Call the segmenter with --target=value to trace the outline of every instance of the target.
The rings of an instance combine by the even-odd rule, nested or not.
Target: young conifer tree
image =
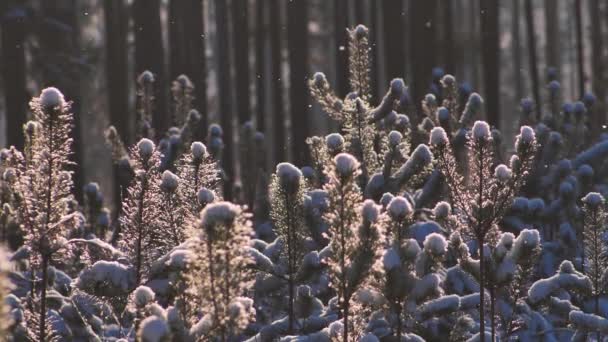
[[[359,162],[351,154],[341,153],[334,158],[327,171],[329,180],[325,187],[329,200],[329,210],[324,215],[329,225],[329,233],[331,237],[330,247],[332,254],[329,262],[329,271],[332,285],[337,290],[340,310],[342,316],[343,342],[349,342],[352,337],[352,322],[348,321],[352,314],[351,309],[351,301],[353,296],[369,275],[371,266],[380,253],[380,232],[377,223],[379,214],[379,210],[373,201],[369,200],[362,203],[361,191],[357,184],[357,178],[361,173]]]
[[[158,255],[158,248],[164,245],[164,238],[159,218],[161,214],[159,207],[160,183],[158,177],[160,161],[160,154],[151,140],[144,138],[129,152],[134,167],[135,175],[133,182],[128,190],[128,195],[122,206],[123,212],[120,218],[122,232],[121,241],[121,247],[126,252],[135,268],[136,278],[136,284],[140,285],[147,275],[150,265]]]
[[[283,253],[287,260],[288,301],[289,333],[292,334],[294,327],[294,305],[296,284],[295,279],[298,269],[305,252],[305,248],[304,243],[306,236],[304,229],[304,211],[303,207],[304,195],[306,188],[306,184],[301,171],[293,165],[289,163],[279,163],[276,168],[276,172],[272,177],[272,181],[270,186],[271,216],[278,236],[282,238],[284,248]]]
[[[494,167],[493,153],[494,153],[493,139],[489,125],[482,121],[476,121],[468,137],[468,176],[466,180],[464,175],[457,168],[451,144],[446,132],[442,127],[434,127],[430,134],[430,142],[437,162],[437,166],[445,176],[449,190],[449,196],[453,205],[466,223],[467,232],[476,242],[478,247],[480,264],[479,280],[480,286],[480,337],[484,339],[485,329],[485,304],[484,300],[486,281],[486,249],[485,245],[495,245],[499,237],[497,225],[504,216],[509,205],[524,182],[531,169],[537,145],[534,130],[527,126],[521,127],[520,134],[516,137],[515,148],[516,154],[511,158],[510,167],[502,164]]]
[[[47,326],[47,288],[49,280],[49,269],[54,261],[66,246],[66,240],[69,228],[76,223],[78,216],[71,214],[69,205],[73,198],[71,193],[73,184],[69,168],[71,164],[70,158],[72,141],[70,134],[72,127],[73,116],[70,112],[70,105],[59,90],[55,88],[46,88],[29,103],[36,122],[26,125],[27,146],[25,155],[14,154],[13,162],[18,175],[15,179],[14,187],[18,203],[19,219],[23,224],[25,232],[24,242],[31,250],[30,260],[32,269],[34,304],[38,311],[37,323],[38,327],[28,327],[30,331],[35,331],[41,341],[48,337]]]
[[[223,342],[231,341],[240,334],[255,317],[255,310],[253,306],[253,300],[245,296],[252,284],[253,276],[250,270],[253,261],[248,251],[252,232],[251,223],[247,215],[240,206],[227,202],[220,201],[207,205],[200,214],[200,220],[196,221],[196,231],[189,245],[192,255],[190,259],[186,278],[189,285],[188,294],[195,305],[200,311],[200,317],[193,317],[193,326],[191,330],[201,341],[217,340]]]

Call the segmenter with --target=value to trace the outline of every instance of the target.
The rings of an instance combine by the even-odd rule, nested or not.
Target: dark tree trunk
[[[582,98],[584,94],[585,90],[584,58],[584,54],[582,24],[582,7],[581,0],[575,0],[574,4],[575,20],[576,43],[577,57],[578,81],[578,87],[579,97]]]
[[[418,109],[420,106],[420,102],[429,89],[432,69],[436,66],[436,52],[434,48],[436,26],[435,17],[437,2],[436,0],[428,0],[426,1],[412,1],[410,4],[410,13],[414,14],[411,19],[411,27],[410,31],[411,35],[411,63],[415,66],[412,70],[412,99]]]
[[[0,8],[1,51],[2,79],[4,83],[4,92],[6,108],[6,142],[7,146],[13,145],[19,149],[23,148],[24,142],[23,131],[22,127],[26,120],[28,97],[26,86],[26,62],[24,48],[24,44],[26,25],[26,14],[24,6],[10,5],[8,0]]]
[[[270,28],[271,62],[271,74],[270,79],[273,102],[273,141],[275,146],[274,151],[274,163],[280,162],[285,160],[286,151],[285,126],[284,90],[281,68],[283,60],[281,54],[282,47],[281,40],[281,33],[280,8],[281,0],[270,0],[269,17]]]
[[[366,24],[367,21],[365,17],[365,14],[367,10],[365,4],[365,0],[354,0],[355,23],[355,26],[359,24]]]
[[[453,11],[453,1],[445,1],[440,4],[443,6],[444,24],[444,47],[443,45],[445,60],[445,69],[447,73],[454,74],[455,72],[455,65],[454,40],[454,29],[453,18],[454,20]]]
[[[233,46],[236,82],[235,88],[236,92],[236,107],[239,126],[251,119],[250,96],[249,57],[248,8],[247,0],[236,0],[232,2]]]
[[[104,8],[106,52],[106,77],[108,97],[108,105],[110,116],[110,123],[114,126],[125,143],[129,144],[133,143],[130,133],[129,108],[129,99],[127,43],[128,20],[126,4],[125,0],[104,0]]]
[[[198,130],[194,137],[197,140],[202,141],[205,137],[208,124],[207,105],[207,73],[205,21],[204,6],[203,0],[188,0],[191,5],[188,17],[189,19],[188,41],[191,52],[188,57],[188,62],[191,71],[189,76],[195,85],[194,93],[195,97],[193,104],[194,108],[198,109],[201,115],[201,119]]]
[[[308,68],[308,17],[307,0],[292,0],[287,3],[287,16],[289,67],[290,89],[289,87],[291,122],[291,143],[293,154],[293,160],[295,164],[301,166],[308,165],[309,159],[307,148],[305,141],[309,134],[310,113],[309,104],[309,91],[307,86]]]
[[[499,72],[500,68],[499,61],[499,7],[498,0],[480,0],[481,34],[482,42],[481,46],[483,65],[483,73],[485,92],[486,114],[487,120],[491,126],[498,127],[500,121],[499,110],[499,83],[500,77]]]
[[[349,92],[348,72],[348,48],[347,50],[348,43],[347,38],[348,16],[348,0],[334,0],[334,40],[336,51],[336,89],[338,96],[343,97]]]
[[[46,66],[43,70],[43,85],[47,87],[51,86],[59,88],[67,99],[73,102],[71,109],[74,116],[74,124],[72,135],[74,141],[72,145],[73,149],[72,161],[75,162],[73,179],[76,198],[81,201],[82,197],[83,180],[81,130],[80,105],[80,75],[84,72],[81,65],[75,61],[80,59],[79,41],[77,17],[77,5],[75,0],[61,2],[51,1],[44,1],[42,6],[43,22],[40,32],[40,37],[42,56],[47,60],[42,64]]]
[[[592,61],[593,76],[592,81],[592,91],[596,94],[597,101],[592,110],[590,122],[594,123],[591,126],[593,139],[600,134],[600,128],[605,124],[606,120],[604,112],[605,104],[605,83],[603,61],[602,21],[601,16],[601,12],[599,0],[591,0],[589,3],[589,9],[591,21]]]
[[[127,42],[128,18],[126,4],[125,0],[104,0],[104,9],[106,52],[106,86],[108,98],[108,106],[110,122],[117,130],[120,136],[125,143],[129,144],[133,143],[131,135],[130,124],[128,72]],[[115,224],[120,224],[116,219],[121,211],[122,197],[121,193],[122,191],[118,167],[113,167],[114,179],[114,205],[116,209],[113,214]],[[118,227],[116,231],[121,231]]]
[[[164,53],[160,13],[160,0],[134,0],[131,8],[135,35],[135,72],[137,76],[145,70],[151,71],[155,76],[155,97],[153,113],[153,126],[158,137],[164,134],[168,126],[168,117],[167,98],[168,90],[166,78]]]
[[[533,13],[532,0],[525,0],[525,15],[529,58],[529,62],[532,91],[536,107],[539,110],[542,104],[541,99],[539,85],[539,79],[537,58],[536,51],[536,40]],[[541,114],[537,109],[537,116]]]
[[[558,4],[555,0],[545,0],[544,3],[545,25],[547,41],[546,46],[546,51],[547,67],[554,68],[558,76],[561,64],[561,54],[559,46],[559,38],[560,40],[559,27]]]
[[[379,51],[378,38],[379,33],[378,16],[378,3],[375,1],[369,1],[369,14],[370,44],[371,49],[370,53],[372,69],[370,75],[372,98],[378,101],[380,96],[379,91],[379,80],[380,74],[383,69],[383,59],[379,58],[382,56],[381,51]]]
[[[394,78],[398,78],[405,77],[405,26],[404,13],[405,9],[402,0],[381,1],[381,7],[383,19],[382,27],[384,43],[384,53],[386,76],[389,81]],[[422,2],[413,1],[412,6],[417,3],[422,3]],[[427,1],[424,1],[425,4],[420,4],[423,8]],[[427,45],[428,41],[423,44]],[[433,0],[428,1],[435,2]],[[425,15],[421,13],[419,15]]]
[[[227,179],[224,183],[224,197],[228,200],[232,200],[232,184],[234,180],[234,146],[233,117],[230,82],[230,58],[228,40],[228,10],[226,0],[215,0],[217,45],[216,48],[216,54],[218,65],[217,79],[218,81],[218,91],[220,122],[223,130],[223,135],[225,147],[223,152],[222,165]]]
[[[513,46],[513,56],[515,75],[515,88],[516,100],[519,101],[522,97],[523,92],[522,87],[522,83],[521,70],[522,66],[521,53],[520,15],[521,11],[520,0],[513,0],[513,14],[512,18],[513,22],[512,26]]]
[[[264,0],[256,0],[256,21],[255,46],[256,55],[255,59],[256,67],[256,125],[258,131],[265,132],[265,118],[266,114],[265,101],[266,92],[265,91],[266,80],[265,65],[265,61],[267,57],[266,52],[266,23],[265,19],[266,9],[265,4],[268,2]]]

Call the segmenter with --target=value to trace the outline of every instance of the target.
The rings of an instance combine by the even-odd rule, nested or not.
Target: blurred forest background
[[[23,145],[21,125],[29,119],[27,100],[45,86],[57,86],[72,101],[76,120],[76,159],[80,164],[76,177],[77,190],[87,181],[97,181],[108,195],[113,191],[111,153],[104,143],[103,131],[110,124],[115,125],[127,144],[133,143],[136,112],[136,78],[143,70],[150,70],[156,77],[156,102],[154,122],[157,132],[165,132],[172,112],[171,83],[181,74],[187,74],[195,85],[194,107],[202,113],[204,124],[219,123],[223,126],[225,139],[224,167],[231,179],[238,179],[238,140],[240,127],[248,121],[265,134],[268,166],[287,159],[301,166],[307,164],[306,137],[328,132],[333,125],[311,100],[306,81],[316,71],[325,72],[341,96],[347,95],[347,69],[346,28],[361,23],[370,27],[372,39],[374,105],[378,102],[393,77],[403,77],[409,87],[413,108],[419,107],[422,97],[434,88],[443,72],[457,76],[463,92],[477,91],[485,98],[485,119],[502,130],[508,145],[519,116],[519,102],[524,97],[531,97],[540,113],[546,104],[548,82],[555,79],[561,83],[562,99],[575,102],[591,90],[597,97],[592,124],[599,134],[605,119],[605,72],[608,1],[591,0],[227,0],[0,0],[1,61],[0,108],[0,146]]]

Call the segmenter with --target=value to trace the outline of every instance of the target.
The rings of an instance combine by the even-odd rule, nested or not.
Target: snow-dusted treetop
[[[65,105],[65,101],[64,96],[61,91],[54,87],[49,87],[42,90],[40,97],[40,105],[44,108],[53,108],[62,107]]]
[[[206,147],[203,143],[196,141],[191,144],[191,152],[194,158],[196,159],[200,159],[204,157],[207,153],[207,151]]]
[[[336,166],[336,171],[340,176],[344,177],[348,177],[352,176],[359,166],[359,162],[357,161],[355,157],[347,153],[340,153],[334,157],[334,162]]]
[[[146,160],[151,157],[153,152],[154,152],[155,146],[154,141],[153,143],[150,139],[144,138],[138,142],[137,146],[139,154],[142,159]]]
[[[208,228],[223,224],[225,225],[229,225],[233,223],[236,217],[241,211],[240,207],[231,203],[226,201],[214,203],[205,207],[201,213],[201,222],[204,228]]]
[[[389,216],[395,220],[400,220],[413,213],[413,209],[410,203],[403,196],[397,196],[392,199],[388,205],[387,210]]]
[[[491,132],[490,127],[487,122],[483,121],[475,121],[475,122],[472,129],[472,135],[475,140],[482,141],[489,141],[491,138]]]
[[[586,203],[589,207],[594,208],[595,208],[604,203],[604,198],[600,193],[596,192],[590,192],[582,199],[584,203]]]
[[[366,221],[372,222],[372,223],[377,221],[379,214],[379,208],[373,200],[365,200],[361,208],[361,212],[363,217]]]
[[[430,145],[433,146],[439,146],[447,144],[449,140],[445,131],[442,127],[437,126],[432,129],[430,135]]]

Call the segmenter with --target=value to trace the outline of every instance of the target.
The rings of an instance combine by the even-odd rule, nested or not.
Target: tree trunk
[[[480,322],[480,329],[479,331],[480,341],[484,342],[485,338],[485,292],[484,288],[485,282],[485,265],[484,260],[485,256],[484,245],[484,238],[478,238],[479,257],[480,263],[480,279],[479,283],[480,287],[480,304],[479,308]]]
[[[584,58],[583,36],[582,27],[582,9],[581,0],[575,0],[574,4],[575,20],[576,43],[577,57],[578,81],[578,86],[579,98],[583,97],[585,90]]]
[[[336,51],[336,65],[335,69],[336,77],[335,87],[338,97],[344,97],[349,92],[348,69],[348,42],[347,38],[348,16],[348,0],[334,0],[334,39]]]
[[[231,96],[230,79],[230,58],[228,40],[228,10],[226,0],[215,0],[217,46],[216,47],[218,91],[220,121],[223,131],[223,136],[225,147],[223,152],[222,167],[226,175],[227,180],[224,183],[224,197],[228,200],[232,200],[232,184],[234,180],[234,159],[233,161],[234,149],[233,116]]]
[[[384,55],[386,76],[388,81],[400,77],[405,77],[405,36],[404,13],[405,9],[402,0],[381,1],[381,7],[383,19],[382,25],[384,44]],[[420,2],[414,1],[411,6]],[[426,45],[430,42],[423,42]],[[434,2],[434,0],[429,1]]]
[[[265,132],[265,115],[266,117],[265,98],[266,94],[265,89],[266,82],[265,63],[266,58],[268,58],[266,52],[266,20],[265,22],[266,5],[267,1],[263,0],[256,0],[255,4],[256,8],[256,21],[255,46],[256,55],[255,59],[256,67],[256,126],[258,131]]]
[[[269,11],[271,58],[271,74],[270,79],[273,102],[273,121],[272,125],[273,129],[274,155],[274,159],[273,164],[284,161],[286,154],[286,150],[285,145],[286,141],[285,134],[285,118],[284,91],[282,69],[282,65],[283,61],[282,57],[281,30],[282,32],[280,17],[282,0],[271,0]]]
[[[540,109],[542,104],[541,99],[539,85],[539,80],[537,59],[536,50],[536,40],[533,16],[532,0],[525,0],[525,14],[527,37],[529,56],[529,60],[531,83],[531,89],[533,94],[536,107],[537,118],[540,118]]]
[[[455,66],[456,63],[455,58],[456,58],[454,50],[454,27],[453,20],[454,22],[453,7],[453,1],[445,1],[440,3],[443,7],[444,13],[443,12],[444,18],[444,47],[443,45],[445,60],[445,69],[447,73],[452,74],[456,73]]]
[[[499,110],[499,82],[500,78],[499,51],[499,7],[498,0],[480,0],[481,33],[482,45],[483,74],[485,91],[486,115],[486,119],[491,126],[498,127],[500,121]]]
[[[248,0],[236,0],[232,2],[232,25],[234,62],[236,75],[235,93],[237,115],[239,127],[251,118],[250,97],[249,56],[249,39]]]
[[[108,98],[108,106],[110,122],[116,129],[122,140],[129,145],[133,143],[132,138],[129,105],[129,98],[127,43],[128,21],[126,4],[124,0],[104,0],[105,39],[106,45],[106,86]],[[113,217],[114,224],[118,225],[120,224],[117,219],[122,207],[121,185],[118,168],[114,165],[113,169],[114,179],[114,203],[115,209]],[[119,226],[116,231],[120,231]]]
[[[589,9],[591,21],[592,61],[593,76],[592,81],[592,90],[596,96],[596,102],[591,109],[591,123],[592,139],[595,139],[600,133],[601,127],[606,123],[606,118],[604,113],[605,103],[605,86],[603,52],[602,29],[601,11],[600,7],[599,0],[590,0],[589,5]]]
[[[307,148],[305,141],[309,134],[309,119],[310,113],[309,102],[309,92],[306,80],[308,76],[308,27],[307,0],[292,0],[287,3],[287,17],[289,64],[289,68],[290,88],[289,87],[291,122],[291,143],[293,154],[293,160],[295,164],[301,166],[308,165],[309,159]]]
[[[26,31],[26,16],[25,7],[14,5],[9,5],[7,0],[0,8],[0,26],[1,51],[2,79],[4,83],[4,92],[6,108],[6,146],[14,146],[21,150],[24,145],[23,129],[22,127],[27,118],[27,110],[28,96],[26,88],[26,63],[24,47],[24,43]]]
[[[546,44],[546,53],[547,67],[554,68],[558,76],[561,64],[561,54],[559,41],[560,41],[559,27],[558,4],[553,0],[544,0],[545,27],[547,43]]]
[[[167,97],[168,91],[165,68],[164,48],[163,44],[160,11],[160,0],[133,0],[131,14],[133,19],[135,42],[135,72],[137,76],[144,71],[149,69],[155,76],[155,97],[153,113],[153,124],[157,137],[163,136],[168,126],[168,119]]]
[[[512,30],[513,42],[513,52],[512,50],[514,64],[515,76],[514,75],[515,83],[515,96],[517,101],[521,100],[523,93],[523,81],[521,76],[522,62],[521,56],[520,23],[520,15],[521,11],[520,0],[513,0]]]
[[[420,101],[429,90],[432,70],[436,65],[436,53],[434,47],[436,29],[435,16],[437,5],[437,0],[428,0],[426,1],[412,1],[410,4],[410,13],[416,14],[411,17],[411,27],[410,31],[411,35],[411,63],[415,66],[412,70],[412,100],[420,110]],[[404,64],[403,59],[399,63]]]
[[[47,87],[51,86],[56,87],[65,95],[66,99],[73,102],[71,108],[74,118],[74,126],[72,132],[73,142],[72,146],[74,152],[71,158],[76,165],[72,166],[75,196],[77,200],[81,201],[84,175],[82,164],[81,122],[80,113],[81,101],[80,85],[81,65],[73,61],[80,59],[78,26],[75,0],[68,1],[44,1],[42,7],[43,16],[47,19],[43,23],[40,32],[41,51],[46,60],[44,64],[55,66],[43,69],[43,85]]]

